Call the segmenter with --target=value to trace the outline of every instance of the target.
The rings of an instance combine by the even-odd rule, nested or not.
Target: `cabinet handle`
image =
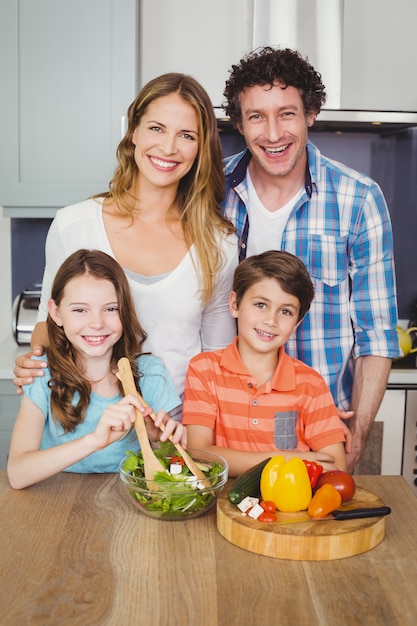
[[[122,116],[121,117],[121,140],[125,136],[127,128],[126,127],[126,116],[124,115]]]

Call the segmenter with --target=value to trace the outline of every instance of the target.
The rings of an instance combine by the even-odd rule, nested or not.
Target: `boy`
[[[230,314],[237,320],[238,336],[226,349],[210,352],[204,352],[191,359],[186,376],[182,423],[187,425],[189,448],[209,450],[221,455],[229,462],[229,476],[236,476],[268,457],[281,454],[287,459],[294,456],[319,462],[326,469],[346,469],[343,428],[330,391],[321,375],[310,367],[285,353],[284,345],[308,312],[314,293],[313,285],[304,264],[296,257],[288,252],[271,250],[245,259],[235,270],[233,286],[229,301]]]

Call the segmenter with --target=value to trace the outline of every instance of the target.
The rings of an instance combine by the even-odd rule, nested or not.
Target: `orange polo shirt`
[[[329,445],[345,440],[340,420],[330,390],[320,374],[302,362],[289,356],[282,346],[279,351],[278,365],[271,380],[257,389],[257,382],[246,369],[239,355],[236,338],[233,343],[222,350],[200,353],[191,359],[186,376],[182,416],[182,423],[206,426],[213,430],[213,444],[239,450],[254,451],[265,451],[299,449],[315,451]]]

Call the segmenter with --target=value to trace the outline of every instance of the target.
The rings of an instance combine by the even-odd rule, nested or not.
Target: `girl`
[[[181,397],[182,396],[187,365],[191,357],[203,350],[213,350],[223,347],[233,339],[237,331],[228,311],[228,298],[237,261],[237,241],[231,223],[221,216],[220,203],[223,197],[224,185],[221,148],[216,121],[211,102],[205,90],[192,78],[183,74],[169,73],[156,78],[145,85],[129,108],[127,131],[118,148],[118,165],[108,192],[73,206],[61,209],[53,220],[46,242],[46,260],[38,322],[32,337],[32,353],[41,355],[46,344],[45,322],[51,283],[59,266],[66,257],[80,247],[100,249],[115,257],[127,275],[139,318],[147,333],[145,348],[163,359]],[[33,376],[42,375],[41,364],[26,354],[17,358],[15,384],[20,385],[33,381]]]
[[[146,335],[137,318],[126,277],[122,269],[113,258],[103,252],[81,249],[69,256],[60,267],[53,283],[47,318],[48,344],[46,355],[48,366],[42,378],[35,378],[33,384],[27,385],[13,431],[7,470],[11,486],[20,489],[49,477],[63,470],[82,473],[95,472],[115,472],[126,451],[138,445],[134,433],[127,437],[135,419],[135,407],[145,414],[148,433],[151,439],[165,441],[171,433],[175,441],[186,445],[186,433],[182,425],[170,418],[168,412],[180,404],[180,399],[159,357],[141,353]],[[118,360],[125,355],[130,361],[135,378],[147,403],[158,411],[155,425],[149,415],[151,408],[144,408],[137,398],[129,395],[122,399],[122,385],[116,376]],[[157,427],[162,422],[166,427],[163,435]]]

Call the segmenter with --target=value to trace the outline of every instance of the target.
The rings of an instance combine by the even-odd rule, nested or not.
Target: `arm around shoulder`
[[[34,377],[43,376],[42,368],[47,367],[47,361],[32,359],[32,356],[42,356],[48,343],[48,338],[46,326],[46,322],[38,322],[33,330],[31,344],[31,351],[17,356],[15,360],[14,377],[13,383],[18,387],[18,392],[22,393],[21,387],[25,385],[33,382]]]

